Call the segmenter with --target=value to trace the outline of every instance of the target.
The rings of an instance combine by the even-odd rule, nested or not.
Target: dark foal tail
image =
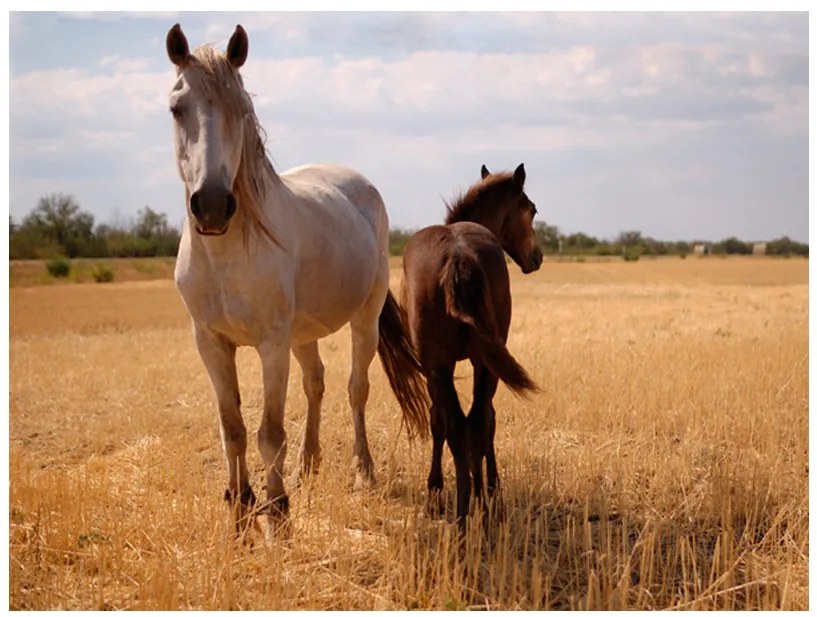
[[[485,276],[479,264],[476,260],[465,255],[455,253],[446,262],[441,272],[440,281],[445,296],[446,312],[452,317],[470,326],[473,334],[474,349],[485,366],[508,386],[514,393],[525,396],[528,391],[535,392],[538,388],[526,371],[509,352],[505,343],[498,334],[493,306],[487,288]]]
[[[429,429],[428,409],[429,403],[424,380],[416,353],[408,337],[403,310],[389,290],[379,318],[379,330],[378,353],[391,387],[397,398],[403,413],[403,419],[407,427],[409,436],[418,435],[422,438],[428,437]]]

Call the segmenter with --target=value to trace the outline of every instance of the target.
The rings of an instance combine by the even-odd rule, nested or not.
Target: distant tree
[[[729,237],[716,244],[713,248],[715,253],[738,254],[750,254],[752,251],[752,247],[750,243],[742,241],[735,237]]]
[[[403,254],[406,244],[414,233],[414,230],[405,230],[397,228],[399,229],[391,229],[389,232],[389,252],[391,256],[400,256]]]
[[[783,237],[773,240],[767,243],[767,254],[774,255],[795,255],[808,256],[809,252],[808,244],[800,243],[792,240],[787,236],[783,236]]]
[[[552,225],[548,225],[545,221],[541,221],[534,224],[534,232],[538,246],[545,252],[555,253],[558,249],[559,245],[559,227]]]
[[[56,193],[41,198],[36,208],[23,221],[21,227],[38,235],[52,240],[66,256],[71,257],[84,256],[94,252],[93,248],[93,214],[81,211],[73,196]]]
[[[642,240],[640,231],[623,231],[618,235],[617,243],[624,247],[629,248],[633,248],[639,245]]]
[[[669,253],[669,247],[665,242],[649,237],[642,237],[637,246],[642,254],[658,256],[659,255],[665,255]]]
[[[136,235],[142,238],[161,237],[167,234],[168,229],[167,216],[161,213],[157,213],[148,206],[146,206],[138,212],[136,221],[134,225],[134,231]]]
[[[689,242],[683,241],[678,241],[676,242],[670,242],[666,243],[668,251],[668,253],[673,254],[685,255],[692,252],[692,246]]]
[[[577,253],[581,254],[591,252],[595,249],[599,242],[596,238],[580,232],[569,235],[564,238],[564,243],[565,251],[569,253]]]

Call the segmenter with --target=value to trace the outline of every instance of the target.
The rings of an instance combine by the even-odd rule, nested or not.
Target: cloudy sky
[[[808,15],[804,13],[152,13],[23,13],[9,14],[10,213],[18,221],[47,193],[69,193],[101,223],[126,222],[145,204],[165,214],[177,226],[183,217],[183,190],[175,169],[167,97],[175,74],[163,47],[167,30],[178,20],[193,47],[206,42],[223,49],[237,22],[248,30],[251,54],[242,72],[268,137],[268,150],[278,171],[309,162],[338,162],[358,169],[383,193],[393,227],[416,228],[442,221],[444,201],[478,179],[483,162],[492,170],[511,169],[524,161],[528,176],[527,191],[545,221],[569,233],[580,231],[609,239],[626,229],[663,239],[770,239],[784,235],[808,240]]]

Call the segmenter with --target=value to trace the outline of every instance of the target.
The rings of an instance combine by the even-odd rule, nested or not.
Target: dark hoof
[[[434,518],[441,518],[444,514],[445,506],[442,491],[438,489],[430,489],[427,496],[426,505],[426,512],[429,517]]]
[[[282,541],[286,543],[290,541],[292,530],[292,524],[289,515],[289,497],[285,494],[269,500],[262,507],[260,512],[267,515],[266,521],[267,531],[266,531],[267,541]]]
[[[241,491],[239,499],[239,503],[244,506],[251,508],[256,504],[256,497],[249,484],[247,484]],[[224,498],[229,504],[234,505],[236,501],[236,492],[229,488],[225,490]]]
[[[239,495],[236,495],[236,491],[229,489],[225,490],[224,499],[229,504],[231,511],[231,518],[235,534],[237,538],[243,538],[245,542],[251,542],[248,532],[253,525],[254,521],[254,514],[253,509],[256,502],[256,497],[249,484],[246,484]]]
[[[289,500],[288,495],[284,494],[275,498],[267,500],[267,502],[263,505],[259,511],[259,513],[266,514],[272,517],[283,519],[287,518],[289,514]]]

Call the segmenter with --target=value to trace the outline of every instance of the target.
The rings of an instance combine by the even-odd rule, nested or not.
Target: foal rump
[[[472,334],[472,348],[481,362],[516,394],[525,395],[528,391],[535,392],[538,388],[526,371],[509,352],[505,343],[498,330],[492,298],[483,269],[475,256],[462,251],[454,251],[445,262],[440,274],[440,284],[444,294],[446,311],[448,315],[468,326]]]

